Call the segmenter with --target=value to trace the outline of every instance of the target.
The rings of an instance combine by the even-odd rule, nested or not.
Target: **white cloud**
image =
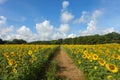
[[[2,4],[6,2],[8,0],[0,0],[0,4]]]
[[[62,6],[63,7],[62,10],[61,16],[60,16],[62,24],[63,23],[67,23],[73,19],[74,17],[74,15],[72,13],[68,12],[67,7],[69,6],[69,2],[67,1],[63,1]]]
[[[11,39],[13,37],[10,37],[11,34],[14,30],[14,26],[4,27],[0,26],[0,38],[5,39]]]
[[[68,38],[74,38],[78,35],[74,34],[70,34],[69,33]]]
[[[23,39],[29,41],[27,42],[34,40],[38,39],[37,38],[37,34],[33,34],[31,30],[27,27],[25,26],[21,26],[17,31],[17,35],[16,33],[15,38],[19,39]]]
[[[97,25],[97,19],[102,13],[103,12],[99,10],[95,10],[92,15],[91,19],[87,24],[87,26],[86,30],[82,31],[80,31],[80,34],[84,36],[84,35],[88,35],[99,34],[105,34],[110,33],[115,31],[114,27],[112,27],[101,29],[101,27]]]
[[[57,32],[53,34],[52,39],[58,39],[63,38],[61,39],[67,38],[67,35],[65,33]]]
[[[69,5],[69,2],[67,1],[63,1],[62,6],[64,11]]]
[[[82,16],[78,19],[77,19],[73,22],[79,24],[86,22],[87,17],[87,13],[89,12],[83,11],[82,14]]]
[[[96,34],[100,32],[97,25],[97,18],[103,13],[99,10],[95,10],[92,15],[90,22],[87,23],[87,29],[83,31],[80,32],[82,36],[83,35],[91,35]]]
[[[67,11],[63,11],[65,12],[62,12],[61,17],[61,22],[63,23],[67,23],[74,18],[74,15],[73,15]]]
[[[102,13],[102,11],[98,10],[96,10],[93,12],[92,19],[97,19],[97,17],[99,17]]]
[[[58,30],[59,31],[62,33],[68,33],[70,29],[68,24],[61,24]]]
[[[20,27],[17,31],[18,33],[22,35],[26,34],[30,34],[31,33],[30,29],[25,26]]]
[[[10,35],[12,34],[10,33],[14,31],[14,26],[13,25],[6,27],[6,24],[7,18],[3,16],[0,16],[0,38],[5,39],[11,39]]]
[[[54,29],[53,24],[52,26],[48,20],[46,20],[41,23],[36,24],[36,29],[39,34],[41,40],[47,40],[51,38],[52,34],[54,31],[53,32]]]
[[[0,16],[0,26],[7,24],[6,23],[7,18],[3,16]]]
[[[53,30],[53,24],[52,26],[48,20],[45,20],[44,22],[36,24],[36,28],[38,32],[47,32],[45,31],[50,32]]]

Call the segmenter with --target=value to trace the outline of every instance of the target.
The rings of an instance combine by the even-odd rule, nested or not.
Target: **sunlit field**
[[[81,70],[83,71],[86,76],[88,80],[119,80],[120,78],[120,45],[118,44],[104,44],[102,45],[63,45],[66,50],[69,54],[70,56]]]
[[[47,45],[0,45],[0,80],[36,80],[37,76],[37,75],[40,71],[41,70],[43,65],[48,61],[48,59],[53,53],[57,46]]]
[[[43,67],[43,65],[47,63],[49,59],[49,57],[55,53],[55,50],[59,47],[56,45],[0,45],[0,80],[35,80],[38,78],[39,74]],[[88,80],[119,80],[120,76],[120,45],[118,44],[101,44],[99,45],[61,45],[65,50],[74,62],[79,69],[82,70]],[[55,66],[53,65],[49,71],[51,71],[52,67],[54,67],[53,71],[57,70]],[[50,72],[46,74],[48,75],[51,74]],[[55,75],[57,74],[53,72]]]

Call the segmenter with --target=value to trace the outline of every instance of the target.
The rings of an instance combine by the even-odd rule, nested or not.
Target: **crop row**
[[[40,72],[44,64],[48,61],[50,56],[53,55],[55,50],[56,50],[57,46],[49,45],[0,45],[0,80],[36,80],[39,73],[43,73],[41,72]]]
[[[64,47],[70,56],[79,68],[83,71],[87,78],[87,80],[119,80],[120,78],[120,45],[118,44],[104,44],[100,45],[64,45]]]

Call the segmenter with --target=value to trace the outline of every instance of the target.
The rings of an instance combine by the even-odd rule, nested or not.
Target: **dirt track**
[[[84,74],[83,75],[82,71],[79,71],[81,70],[76,67],[78,66],[76,66],[68,55],[67,52],[66,54],[64,50],[61,46],[60,49],[59,48],[58,53],[55,59],[57,60],[58,64],[58,70],[59,68],[58,72],[58,76],[65,79],[66,80],[66,79],[69,80],[86,80]]]

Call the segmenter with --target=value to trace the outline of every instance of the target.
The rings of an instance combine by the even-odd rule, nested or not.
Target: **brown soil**
[[[81,70],[77,68],[77,67],[68,55],[61,46],[60,49],[59,48],[58,53],[55,59],[57,60],[58,64],[58,74],[57,74],[60,78],[64,78],[66,80],[66,79],[69,80],[86,80],[84,75]]]

